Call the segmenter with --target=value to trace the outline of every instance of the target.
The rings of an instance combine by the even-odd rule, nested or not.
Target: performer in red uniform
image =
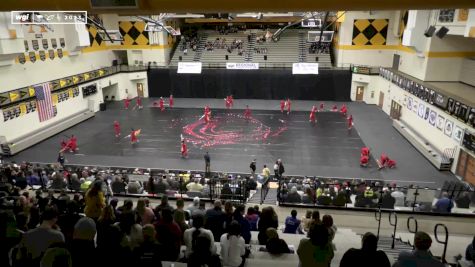
[[[143,109],[142,100],[143,99],[139,96],[137,96],[137,105],[139,109]]]
[[[72,135],[67,144],[67,148],[68,148],[70,152],[74,152],[78,150],[77,145],[77,138],[73,135]]]
[[[283,113],[286,105],[286,103],[283,99],[282,101],[281,99],[280,104],[281,113]]]
[[[249,120],[251,117],[251,111],[248,105],[246,105],[246,108],[244,112],[244,116],[246,120]]]
[[[61,149],[60,152],[65,152],[63,151],[67,150],[68,146],[68,143],[63,139],[60,144],[61,145]]]
[[[310,112],[309,122],[315,123],[316,122],[315,115],[315,114],[317,110],[315,106],[312,106],[312,108]]]
[[[181,144],[181,152],[182,158],[186,158],[187,157],[188,149],[187,151],[187,146],[184,139],[183,141],[182,139]]]
[[[324,104],[323,101],[320,105],[320,111],[324,111]]]
[[[124,101],[125,109],[128,109],[131,101],[128,97],[128,95]]]
[[[379,168],[380,169],[384,168],[389,160],[389,157],[384,153],[382,153],[379,160],[377,160],[377,161]]]
[[[345,104],[343,104],[340,110],[340,111],[343,115],[344,116],[346,117],[347,112],[347,108]]]
[[[334,106],[333,104],[332,110],[333,112],[337,112],[338,110],[338,108],[336,104]]]
[[[121,134],[120,125],[118,121],[114,121],[114,130],[116,138],[120,136]]]
[[[231,106],[231,101],[230,96],[226,96],[225,100],[224,98],[225,104],[226,109],[229,109]]]
[[[231,109],[232,108],[234,104],[234,100],[233,95],[231,95],[229,96],[230,104]]]
[[[369,158],[370,151],[368,147],[363,147],[361,150],[361,156],[368,156]]]
[[[348,123],[348,130],[351,130],[353,126],[353,119],[352,115],[349,115],[347,119]]]
[[[289,115],[291,111],[291,103],[290,99],[287,99],[287,104],[286,102],[287,110],[287,115]]]
[[[163,112],[165,108],[164,107],[164,102],[163,97],[160,97],[159,104],[160,111],[162,111]]]
[[[363,167],[367,167],[369,162],[369,157],[366,155],[361,155],[360,158],[360,166]]]
[[[211,110],[208,111],[208,112],[204,114],[204,119],[206,124],[208,124],[210,122],[211,116]]]
[[[209,111],[210,113],[210,109],[208,105],[207,104],[204,108],[204,114],[208,113]]]
[[[173,108],[174,102],[173,96],[174,95],[170,94],[169,101],[169,105],[170,109]]]
[[[137,137],[137,131],[132,128],[131,135],[130,133],[131,144],[135,144],[135,143],[139,142],[139,141]]]

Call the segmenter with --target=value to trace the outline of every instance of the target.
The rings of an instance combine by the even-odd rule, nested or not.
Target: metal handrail
[[[446,258],[445,260],[449,236],[448,229],[444,224],[438,223],[440,224],[436,224],[434,228],[434,235],[437,242],[444,245],[444,249],[441,258],[442,263],[447,263]],[[438,233],[438,231],[439,227],[443,227],[443,228],[445,231],[445,241],[443,241],[439,240]]]
[[[411,216],[407,218],[407,228],[409,233],[413,233],[415,234],[418,230],[418,221],[414,218],[416,217]],[[413,230],[412,231],[410,222],[413,221],[414,221],[415,229]],[[413,250],[415,248],[415,244],[412,244]],[[408,241],[409,244],[411,244],[411,243],[412,242]]]
[[[377,237],[378,241],[379,239],[380,230],[381,224],[381,208],[380,208],[376,211],[375,212],[375,217],[376,221],[378,221]]]
[[[396,234],[397,224],[397,216],[396,212],[391,212],[389,215],[389,224],[392,226],[394,226],[394,229],[392,237],[392,243],[391,248],[394,249],[395,245]],[[394,222],[393,224],[392,218],[394,214]]]

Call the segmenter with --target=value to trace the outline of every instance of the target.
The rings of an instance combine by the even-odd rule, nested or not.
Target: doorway
[[[143,83],[137,83],[137,95],[142,98],[144,97],[143,87]]]
[[[380,92],[379,96],[379,100],[378,105],[381,109],[383,108],[384,100],[384,93],[382,92]]]
[[[356,101],[363,101],[364,91],[364,86],[357,86],[356,91]]]
[[[466,152],[462,149],[460,149],[459,157],[456,170],[456,175],[457,175],[463,178],[463,180],[472,184],[475,184],[475,159],[473,156]]]
[[[398,70],[400,59],[400,55],[396,54],[394,54],[393,57],[393,62],[392,67],[394,70]]]
[[[392,100],[390,113],[390,117],[393,119],[398,120],[400,119],[402,106],[398,103],[396,101]]]

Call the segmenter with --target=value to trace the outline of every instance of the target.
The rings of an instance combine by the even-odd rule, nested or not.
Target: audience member
[[[416,232],[414,238],[414,242],[415,250],[408,252],[409,251],[404,251],[400,253],[397,260],[393,265],[393,267],[410,267],[414,266],[429,267],[441,267],[446,266],[433,257],[431,252],[428,250],[431,246],[432,240],[428,234],[424,232]]]
[[[186,223],[185,218],[185,212],[181,210],[175,210],[175,211],[173,214],[174,221],[178,224],[183,235],[187,229],[189,229],[189,225]]]
[[[302,200],[301,197],[298,192],[296,186],[292,186],[290,192],[287,196],[286,202],[293,203],[301,203]]]
[[[210,230],[213,234],[215,242],[219,242],[221,237],[224,233],[225,215],[222,210],[222,206],[221,201],[217,200],[214,203],[214,207],[207,210],[205,214],[205,228]]]
[[[465,259],[468,261],[473,261],[475,264],[475,236],[474,236],[471,244],[468,245],[465,252]]]
[[[224,206],[225,224],[225,232],[227,227],[232,222],[234,213],[234,208],[231,201],[227,201]]]
[[[85,197],[86,206],[85,207],[84,212],[86,216],[91,218],[96,221],[100,216],[102,212],[102,210],[105,206],[105,201],[104,194],[102,191],[102,182],[98,181],[97,181],[92,184],[92,185],[90,189],[86,192]]]
[[[378,241],[376,236],[372,233],[368,232],[362,237],[362,245],[361,249],[357,249],[353,248],[347,250],[343,256],[340,262],[340,267],[364,266],[371,267],[389,267],[390,263],[388,258],[384,251],[377,250],[377,245]]]
[[[434,213],[435,212],[442,213],[450,213],[454,205],[452,200],[448,198],[448,193],[443,191],[442,196],[439,200],[438,199],[433,208]]]
[[[92,258],[94,263],[95,259],[99,256],[97,253],[94,239],[97,231],[96,228],[96,224],[92,218],[85,217],[78,220],[74,227],[74,231],[73,238],[71,245],[71,252],[73,263],[73,267],[77,267],[90,266]],[[99,266],[99,264],[91,264],[94,266]],[[84,256],[87,255],[87,257]]]
[[[464,192],[455,200],[457,207],[457,208],[461,208],[468,209],[470,206],[471,201],[470,197],[470,193],[468,192]]]
[[[329,240],[333,246],[334,250],[335,248],[335,247],[333,243],[333,240],[335,236],[337,229],[338,228],[334,225],[332,216],[330,215],[324,215],[322,218],[322,223],[328,230],[329,236]]]
[[[115,223],[120,229],[124,238],[123,239],[122,244],[124,244],[130,248],[130,251],[133,251],[142,241],[142,226],[136,222],[135,215],[133,212],[125,212],[120,215],[119,222]]]
[[[395,206],[402,207],[406,206],[405,205],[405,196],[404,192],[401,191],[400,188],[394,187],[397,185],[393,184],[393,190],[394,190],[391,194],[391,195],[395,200]]]
[[[150,224],[147,224],[142,227],[143,241],[133,252],[135,261],[135,266],[146,267],[161,267],[162,263],[161,262],[164,258],[162,254],[163,249],[163,245],[159,243],[156,239],[156,232],[154,226]]]
[[[265,246],[266,244],[266,249],[268,253],[273,254],[291,253],[291,252],[285,240],[279,238],[279,236],[276,229],[271,227],[266,230],[266,234],[267,240]]]
[[[393,196],[392,196],[390,191],[386,189],[383,189],[382,203],[381,208],[388,209],[394,209],[395,204],[396,200]]]
[[[223,234],[220,238],[221,251],[220,252],[224,266],[236,267],[243,266],[245,260],[244,256],[246,253],[245,240],[240,236],[241,232],[241,228],[240,224],[236,221],[232,221],[228,228],[228,234]]]
[[[334,256],[334,252],[332,247],[329,242],[329,236],[328,231],[326,227],[320,224],[313,226],[313,229],[309,233],[309,238],[304,238],[301,240],[297,250],[297,253],[299,257],[301,267],[326,267],[330,266],[331,261]]]
[[[311,210],[307,210],[305,215],[301,220],[303,228],[304,231],[307,232],[309,231],[310,224],[312,221],[312,212]]]
[[[233,220],[237,221],[240,225],[241,231],[241,235],[244,239],[246,244],[249,244],[251,239],[251,231],[249,222],[244,218],[245,209],[245,205],[238,205],[234,211]]]
[[[178,224],[173,221],[172,210],[169,208],[161,209],[159,221],[155,223],[155,227],[157,234],[157,241],[162,244],[167,244],[164,246],[162,255],[164,255],[163,260],[166,261],[170,261],[175,262],[178,258],[182,237],[181,230]]]
[[[201,215],[192,215],[193,223],[193,227],[185,231],[184,236],[184,241],[186,248],[185,256],[188,258],[193,252],[193,248],[194,248],[193,244],[195,243],[198,236],[206,236],[209,240],[213,241],[213,242],[210,242],[209,250],[212,255],[216,254],[216,247],[214,244],[214,239],[213,233],[209,230],[203,228],[204,224],[204,217]]]
[[[288,216],[285,221],[285,228],[283,232],[285,233],[294,234],[303,234],[301,222],[297,217],[297,212],[295,209],[291,211],[291,216]]]
[[[245,219],[249,222],[251,231],[257,231],[257,223],[259,219],[259,217],[254,208],[252,207],[248,207],[246,217],[245,215]]]
[[[113,193],[115,194],[126,193],[126,185],[119,176],[116,176],[111,184],[111,188]]]
[[[267,207],[263,208],[261,215],[258,222],[258,226],[257,227],[259,232],[258,235],[258,240],[260,245],[265,245],[267,241],[267,236],[266,232],[268,228],[273,228],[277,229],[278,227],[278,219],[277,215],[272,207],[268,206],[270,207]]]

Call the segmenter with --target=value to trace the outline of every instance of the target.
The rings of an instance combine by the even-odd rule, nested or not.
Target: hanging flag
[[[88,73],[84,73],[84,80],[88,80],[89,78],[89,74]]]
[[[10,100],[12,102],[13,102],[17,101],[20,97],[20,95],[18,91],[13,91],[15,92],[9,92]]]
[[[60,80],[60,87],[63,87],[67,85],[67,81],[65,80]]]
[[[103,76],[104,74],[104,70],[99,70],[99,76]]]
[[[45,84],[36,85],[34,86],[37,104],[36,106],[37,106],[40,122],[42,122],[51,119],[55,115],[54,113],[51,95],[51,91],[50,84],[48,83],[43,83]]]
[[[74,84],[77,84],[79,80],[80,79],[76,76],[73,76],[72,79]]]
[[[32,97],[35,95],[35,91],[33,87],[29,87],[28,89],[29,93],[29,96]]]

